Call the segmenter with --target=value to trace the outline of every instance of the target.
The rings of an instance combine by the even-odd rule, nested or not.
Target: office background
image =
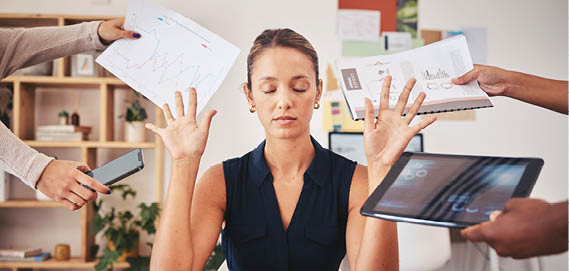
[[[255,37],[264,29],[289,27],[299,32],[312,42],[320,56],[320,74],[325,75],[326,65],[340,56],[341,44],[336,33],[336,21],[337,1],[323,0],[293,0],[283,1],[249,0],[232,1],[216,0],[201,1],[159,0],[155,1],[194,20],[239,47],[242,51],[228,76],[207,107],[218,109],[218,113],[214,118],[207,147],[201,163],[200,175],[210,166],[226,159],[242,155],[255,147],[265,136],[255,114],[249,113],[247,104],[239,85],[246,80],[246,56]],[[564,0],[540,1],[490,0],[471,1],[463,0],[421,0],[419,4],[419,29],[458,29],[462,27],[482,27],[487,29],[488,64],[559,80],[568,80],[567,33],[568,3]],[[531,196],[551,201],[567,200],[568,183],[568,127],[567,116],[507,98],[492,98],[495,108],[476,110],[476,121],[439,121],[424,131],[426,151],[442,153],[542,157],[546,162]],[[79,234],[77,225],[66,221],[77,220],[78,213],[60,209],[33,210],[5,209],[0,211],[0,246],[17,243],[23,246],[45,246],[46,251],[52,249],[54,239],[71,244],[73,254],[78,254]],[[0,13],[31,13],[123,16],[126,9],[128,0],[87,0],[83,1],[63,0],[36,1],[32,0],[2,0]],[[154,173],[150,169],[132,177],[127,181],[139,191],[138,201],[152,202]],[[98,106],[88,103],[90,93],[84,91],[80,98],[82,122],[96,126]],[[52,90],[43,94],[44,102],[55,108],[46,110],[57,111],[62,105],[72,103],[77,97],[62,97]],[[567,253],[543,258],[544,270],[567,270]],[[321,129],[322,111],[316,111],[312,121],[312,134],[323,146],[327,146],[327,132]],[[41,150],[64,159],[79,160],[79,153],[72,150]],[[120,151],[104,151],[99,161],[119,155]],[[46,114],[36,115],[36,122],[40,124],[48,122]],[[27,194],[26,187],[14,187],[16,194]],[[124,104],[117,102],[116,115],[124,111]],[[152,150],[145,155],[148,164],[153,163]],[[166,181],[169,175],[169,159],[167,155],[166,162]],[[141,253],[150,253],[145,246],[141,244]],[[135,207],[136,201],[128,204]]]

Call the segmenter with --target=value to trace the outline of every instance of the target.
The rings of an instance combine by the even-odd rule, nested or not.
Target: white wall
[[[217,0],[201,1],[163,0],[158,2],[189,17],[238,46],[242,51],[230,73],[208,106],[219,111],[213,122],[207,149],[202,161],[200,173],[211,165],[232,157],[239,156],[255,147],[264,137],[263,130],[255,115],[249,113],[246,102],[239,89],[239,84],[246,80],[246,55],[255,37],[265,28],[289,27],[306,36],[314,45],[320,56],[321,74],[325,74],[325,65],[340,55],[340,44],[335,32],[337,0],[294,0],[282,1],[248,0],[237,1]],[[488,31],[488,64],[556,79],[567,80],[567,15],[567,0],[548,1],[484,0],[475,1],[459,0],[420,0],[419,19],[420,27],[427,29],[453,29],[463,27],[486,27]],[[505,98],[493,98],[495,108],[478,110],[474,122],[439,121],[425,131],[425,147],[429,152],[540,157],[545,160],[545,165],[532,196],[554,201],[567,199],[567,171],[568,129],[566,116]],[[111,0],[110,5],[94,5],[89,1],[58,0],[46,1],[20,0],[2,0],[1,13],[46,13],[69,14],[120,15],[126,11],[126,0]],[[27,229],[10,227],[4,221],[15,219],[16,213],[23,220],[31,216],[38,220],[66,219],[69,215],[62,211],[41,213],[22,210],[14,211],[0,210],[0,236],[20,232],[21,239],[32,244],[31,240],[22,235]],[[321,128],[321,111],[316,111],[312,123],[312,133],[322,145],[327,146],[327,135]],[[546,258],[547,270],[567,269],[567,254]],[[137,180],[143,199],[152,199],[152,182]],[[57,227],[50,225],[49,232],[59,232],[74,231],[76,224],[69,226],[62,224]],[[45,229],[35,227],[43,234],[48,234]],[[153,176],[153,172],[147,172],[148,179]],[[29,219],[18,225],[23,225],[33,220]]]

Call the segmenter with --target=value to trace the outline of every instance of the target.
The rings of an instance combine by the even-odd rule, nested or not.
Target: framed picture
[[[71,76],[75,76],[96,77],[97,75],[97,70],[95,64],[95,57],[94,52],[90,52],[86,53],[82,53],[71,56]]]
[[[363,139],[363,133],[359,132],[329,132],[329,150],[341,155],[349,159],[357,162],[363,165],[367,165],[367,161],[365,155]],[[419,152],[423,152],[423,134],[417,134],[412,138],[407,147],[404,151]]]

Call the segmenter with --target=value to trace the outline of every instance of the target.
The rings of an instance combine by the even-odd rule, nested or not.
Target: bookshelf
[[[154,164],[145,166],[154,168],[154,202],[162,203],[164,170],[164,147],[159,137],[155,137],[150,141],[138,143],[116,141],[114,137],[115,121],[114,111],[115,105],[115,92],[129,89],[125,83],[115,77],[71,77],[71,57],[65,57],[55,60],[53,76],[10,76],[0,81],[0,85],[12,87],[13,91],[12,132],[32,148],[56,148],[79,149],[81,154],[73,160],[84,162],[92,168],[97,167],[97,149],[126,149],[141,148],[154,150]],[[98,110],[98,124],[99,129],[98,140],[90,141],[64,142],[35,141],[35,113],[42,105],[35,106],[36,88],[46,88],[74,88],[68,91],[98,91],[99,101]],[[60,261],[50,260],[42,262],[0,262],[0,270],[39,269],[92,269],[97,262],[89,258],[90,247],[94,242],[94,237],[90,233],[90,226],[93,215],[93,210],[90,204],[80,210],[80,220],[76,224],[80,229],[81,234],[80,255],[67,261]],[[0,27],[19,27],[64,26],[88,21],[113,19],[111,17],[95,16],[25,14],[0,14]],[[54,201],[22,200],[11,200],[0,203],[0,208],[62,208],[63,206]],[[154,112],[157,125],[163,126],[164,122],[161,109],[155,106]],[[128,263],[120,263],[116,268],[128,268]]]

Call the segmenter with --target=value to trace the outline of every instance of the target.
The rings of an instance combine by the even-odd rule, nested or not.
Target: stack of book
[[[0,261],[43,261],[50,258],[50,253],[42,253],[41,248],[31,248],[27,249],[0,249]]]
[[[88,136],[91,131],[91,127],[82,126],[64,125],[48,125],[44,126],[38,126],[36,130],[36,140],[41,141],[75,141],[88,140]]]

